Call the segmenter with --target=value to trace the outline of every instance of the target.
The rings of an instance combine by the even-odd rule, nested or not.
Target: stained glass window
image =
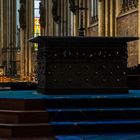
[[[34,0],[34,37],[36,37],[40,35],[41,35],[41,29],[39,19],[40,19],[39,6],[41,4],[38,4],[42,1],[40,0]],[[38,45],[36,43],[34,46],[35,51],[39,50],[38,49]]]

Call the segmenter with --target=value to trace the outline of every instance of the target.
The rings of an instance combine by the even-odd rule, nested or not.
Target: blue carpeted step
[[[128,107],[126,108],[140,107],[140,97],[133,97],[129,98],[131,97],[123,98],[119,97],[118,99],[118,97],[114,98],[115,97],[109,98],[110,97],[103,98],[105,97],[93,98],[82,98],[78,97],[80,98],[56,98],[46,99],[46,107],[49,108],[55,108],[59,109],[66,108],[104,108],[109,107],[116,108],[121,107],[119,108]]]
[[[139,92],[133,95],[132,94],[128,95],[93,95],[68,95],[50,96],[37,94],[36,92],[21,92],[23,93],[15,92],[17,93],[11,92],[2,92],[0,102],[0,109],[11,110],[16,110],[27,111],[36,110],[43,111],[45,108],[48,112],[49,116],[49,120],[52,127],[55,135],[80,134],[89,134],[119,132],[140,132],[140,97]],[[24,121],[27,123],[26,117],[28,116],[23,117]],[[17,128],[15,132],[17,132],[18,128],[19,127],[15,127]],[[25,126],[22,130],[26,130]],[[40,129],[40,126],[35,130]],[[43,128],[43,131],[47,132]],[[45,129],[49,128],[47,126]],[[3,131],[3,128],[0,130]],[[29,130],[31,129],[27,129],[27,131]],[[11,95],[14,94],[14,96]]]
[[[140,120],[129,120],[121,121],[115,120],[113,121],[97,121],[93,122],[89,121],[76,122],[72,121],[66,122],[50,122],[51,126],[52,124],[54,134],[56,135],[60,135],[77,134],[90,134],[105,133],[109,133],[130,132],[139,132],[140,130]]]
[[[49,109],[47,110],[49,115],[50,120],[53,121],[81,121],[88,120],[86,121],[97,120],[111,120],[116,119],[121,120],[140,119],[140,108],[99,108],[101,109],[93,108],[81,108],[77,109]]]
[[[140,134],[138,133],[128,133],[130,134],[126,133],[117,133],[113,134],[112,133],[108,134],[101,134],[85,135],[60,135],[56,136],[56,140],[140,140]]]

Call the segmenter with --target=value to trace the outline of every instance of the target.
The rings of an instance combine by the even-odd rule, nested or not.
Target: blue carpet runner
[[[77,95],[45,95],[38,93],[36,92],[38,91],[31,90],[27,91],[29,90],[22,90],[16,91],[12,90],[14,91],[0,91],[0,98],[5,98],[20,99],[33,99],[31,98],[36,99],[75,99],[84,98],[82,99],[91,98],[127,98],[136,97],[134,98],[140,97],[140,90],[129,90],[129,94],[115,94],[113,95],[109,94],[97,95],[99,94],[95,95],[97,94],[93,95],[79,95],[81,96]]]

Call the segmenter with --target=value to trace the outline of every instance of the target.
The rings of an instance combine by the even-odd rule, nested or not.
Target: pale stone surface
[[[138,13],[137,11],[132,13],[128,14],[123,15],[125,16],[119,16],[121,17],[117,18],[117,36],[138,36]],[[136,41],[134,42],[129,43],[128,52],[128,67],[134,66],[138,64],[138,42]]]

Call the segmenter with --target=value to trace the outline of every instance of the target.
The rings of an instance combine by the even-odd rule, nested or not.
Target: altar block
[[[38,92],[50,95],[57,94],[86,94],[113,93],[111,94],[118,93],[127,93],[128,89],[127,82],[127,56],[128,58],[127,49],[127,42],[134,41],[138,39],[137,37],[56,37],[44,36],[40,36],[29,40],[34,43],[38,43],[38,54],[37,58],[38,64]]]

